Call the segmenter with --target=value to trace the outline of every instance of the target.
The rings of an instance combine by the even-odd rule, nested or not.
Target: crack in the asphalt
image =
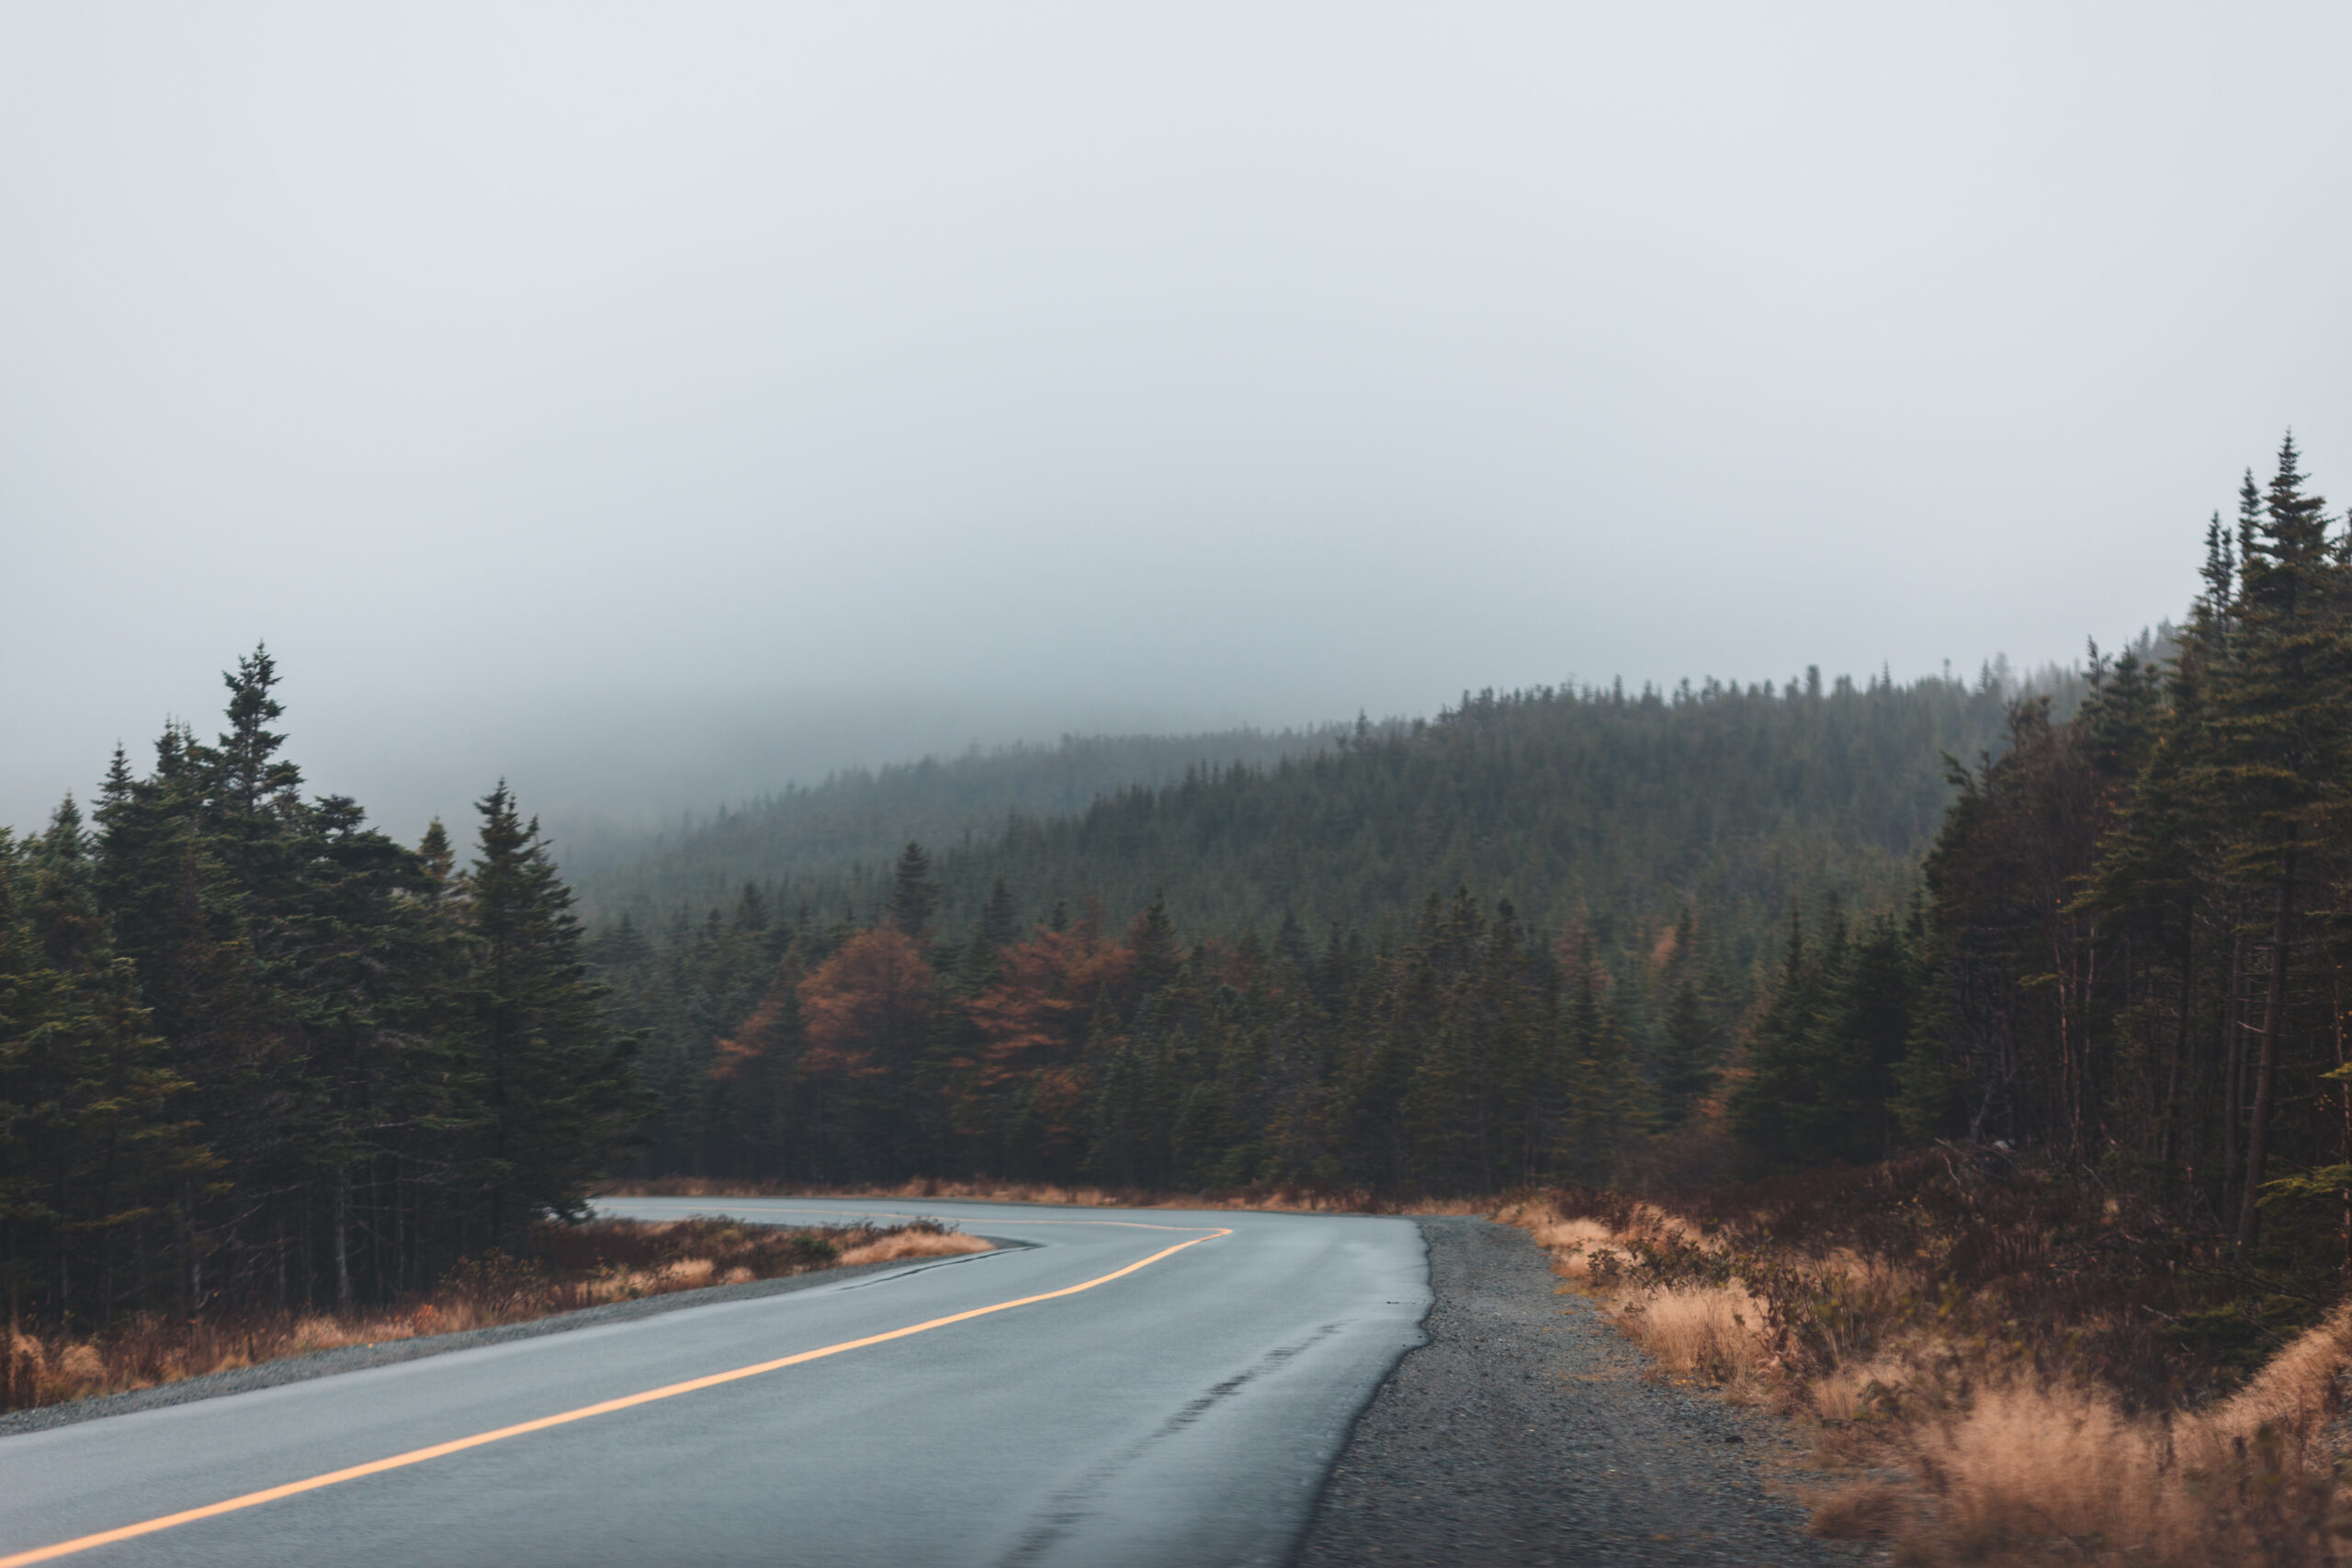
[[[1088,1518],[1113,1480],[1137,1462],[1155,1446],[1190,1427],[1216,1406],[1238,1394],[1246,1386],[1340,1331],[1340,1324],[1325,1324],[1300,1341],[1273,1348],[1243,1371],[1216,1384],[1173,1413],[1153,1431],[1057,1493],[1046,1506],[1025,1533],[1001,1561],[1002,1568],[1018,1568],[1037,1562],[1053,1546]]]

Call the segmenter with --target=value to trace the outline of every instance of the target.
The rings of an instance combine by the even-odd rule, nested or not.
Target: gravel
[[[1764,1487],[1767,1466],[1795,1458],[1794,1444],[1775,1418],[1648,1377],[1650,1360],[1581,1296],[1558,1294],[1545,1257],[1522,1232],[1476,1219],[1422,1219],[1435,1301],[1423,1325],[1429,1343],[1407,1355],[1363,1410],[1330,1477],[1295,1561],[1296,1568],[1361,1568],[1364,1563],[1523,1564],[1854,1564],[1868,1552],[1807,1538],[1803,1508]]]
[[[178,1381],[150,1388],[0,1414],[0,1437],[70,1425],[107,1416],[300,1382],[481,1346],[536,1337],[594,1325],[632,1321],[695,1306],[783,1294],[886,1272],[907,1273],[974,1261],[994,1255],[983,1252],[920,1261],[897,1260],[819,1270],[791,1276],[673,1292],[579,1309],[537,1319],[467,1331],[338,1348]],[[1027,1248],[1033,1243],[982,1236],[1001,1251]]]

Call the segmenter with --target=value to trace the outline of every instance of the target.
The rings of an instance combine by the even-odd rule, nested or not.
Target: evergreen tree
[[[2344,556],[2329,538],[2323,498],[2307,493],[2291,434],[2281,444],[2276,471],[2256,515],[2248,497],[2240,535],[2238,602],[2230,658],[2219,671],[2213,722],[2216,759],[2209,788],[2236,802],[2240,829],[2225,862],[2228,875],[2260,893],[2266,977],[2236,1232],[2239,1247],[2251,1245],[2258,1216],[2298,930],[2299,904],[2320,813],[2346,766],[2347,651],[2344,614],[2347,591]]]
[[[1717,1053],[1716,1032],[1694,978],[1687,976],[1676,986],[1664,1027],[1665,1046],[1659,1057],[1656,1089],[1660,1124],[1669,1128],[1680,1124],[1714,1085]]]
[[[590,1183],[607,1171],[644,1107],[629,1069],[632,1042],[615,1038],[586,974],[570,892],[561,882],[535,819],[526,822],[503,782],[477,805],[481,818],[477,853],[463,883],[469,967],[459,1010],[471,1043],[471,1082],[478,1102],[473,1168],[486,1194],[488,1237],[503,1245],[521,1224],[538,1213],[578,1214]]]
[[[909,840],[896,863],[889,906],[889,919],[895,928],[910,939],[921,940],[927,934],[939,897],[939,887],[932,877],[929,858],[918,841]]]

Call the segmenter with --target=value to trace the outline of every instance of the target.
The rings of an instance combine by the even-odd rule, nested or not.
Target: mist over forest
[[[573,1438],[695,1408],[738,1457],[804,1416],[792,1399],[640,1407],[747,1375],[857,1379],[859,1438],[912,1432],[947,1463],[882,1463],[812,1510],[739,1465],[728,1541],[756,1556],[795,1526],[960,1531],[954,1552],[1086,1555],[1062,1524],[1132,1484],[1163,1517],[1232,1415],[1375,1349],[1481,1415],[1397,1417],[1412,1455],[1332,1470],[1430,1525],[1521,1545],[1598,1543],[1799,1561],[1713,1535],[1629,1534],[1576,1487],[1678,1498],[1646,1457],[1595,1475],[1557,1410],[1644,1412],[1679,1467],[1695,1399],[1743,1431],[1794,1421],[1840,1483],[1810,1526],[1934,1568],[2122,1558],[2147,1568],[2337,1565],[2352,1523],[2352,6],[1555,3],[834,5],[108,3],[0,9],[0,1455],[20,1409],[132,1393],[307,1348],[354,1358],[591,1302],[616,1332],[539,1341],[507,1368],[638,1346],[646,1394],[390,1415],[317,1379],[320,1443],[358,1466],[282,1485],[276,1457],[166,1454],[156,1484],[230,1500],[74,1540],[0,1496],[0,1562],[64,1554],[187,1524],[223,1551],[382,1485],[464,1487],[482,1442],[610,1495],[668,1483]],[[914,1211],[786,1240],[757,1198],[1253,1212],[1182,1242],[993,1243]],[[962,1357],[948,1397],[892,1345],[1052,1330],[1081,1311],[1129,1358],[1188,1314],[1204,1395],[1134,1376],[1111,1397]],[[924,1426],[987,1381],[1143,1434],[1026,1491],[984,1471],[1016,1451],[1042,1476],[1082,1434]],[[709,1376],[642,1349],[823,1314],[838,1343]],[[424,1531],[499,1515],[527,1543],[534,1483],[417,1513]],[[775,1269],[909,1265],[888,1291],[790,1292]],[[40,1443],[210,1429],[242,1395]],[[639,1294],[742,1290],[723,1312],[635,1329]],[[1620,1330],[1658,1359],[1658,1380],[1525,1372],[1614,1354]],[[1522,1470],[1500,1483],[1403,1484],[1485,1444]],[[57,1466],[75,1530],[117,1501]],[[1346,1302],[1301,1338],[1302,1269]],[[619,1201],[744,1204],[672,1225]],[[1288,1507],[1347,1492],[1268,1467]],[[1424,1283],[1433,1356],[1397,1362]],[[853,1469],[883,1450],[791,1428]]]
[[[1240,730],[1184,735],[1065,736],[1058,741],[843,770],[813,785],[800,784],[684,814],[651,831],[605,831],[583,854],[566,845],[560,814],[546,819],[591,920],[665,920],[729,905],[746,885],[782,908],[799,904],[855,916],[878,909],[888,896],[890,864],[910,838],[966,862],[1008,832],[1057,832],[1183,782],[1191,787],[1236,771],[1286,779],[1315,773],[1317,755],[1375,740],[1397,741],[1496,704],[1494,692],[1464,694],[1440,714],[1270,732]],[[1970,758],[1999,742],[1997,715],[2028,691],[2051,695],[2061,716],[2072,712],[2086,687],[2080,670],[2052,666],[2021,676],[2002,655],[1981,662],[1972,681],[1945,676],[1908,688],[1922,699],[1953,702],[1956,710],[1883,761],[1894,776],[1880,780],[1907,801],[1898,821],[1875,823],[1877,847],[1899,859],[1923,843],[1949,793],[1944,755]],[[1626,693],[1623,681],[1583,693],[1589,701],[1641,710],[1744,688],[1713,680]],[[1891,677],[1822,676],[1817,665],[1800,677],[1744,687],[1751,695],[1826,690],[1833,697],[1894,689]],[[1102,886],[1083,876],[1051,889],[1036,888],[1023,905],[1040,915],[1052,902],[1097,897],[1139,903],[1132,875]],[[987,896],[969,873],[947,886],[943,913],[970,915]],[[1270,890],[1253,912],[1258,919],[1316,915],[1311,900]],[[2142,633],[2132,647],[2143,660],[2164,655],[2170,628]],[[1577,689],[1543,688],[1501,700],[1575,698]],[[1188,868],[1170,867],[1134,873],[1183,885]],[[1313,877],[1294,867],[1283,886],[1302,888]],[[1525,830],[1534,820],[1523,813],[1511,825]],[[1572,776],[1577,761],[1557,759]]]

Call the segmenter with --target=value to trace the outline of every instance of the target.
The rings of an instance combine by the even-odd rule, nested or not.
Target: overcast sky
[[[216,729],[218,671],[263,637],[283,661],[297,760],[406,832],[511,773],[532,801],[673,810],[846,761],[1082,728],[1177,727],[1429,711],[1468,686],[1956,667],[2065,659],[2179,610],[2193,588],[2202,520],[2294,424],[2321,489],[2352,495],[2352,10],[2330,5],[64,5],[0,4],[0,821],[28,822],[176,713]]]

